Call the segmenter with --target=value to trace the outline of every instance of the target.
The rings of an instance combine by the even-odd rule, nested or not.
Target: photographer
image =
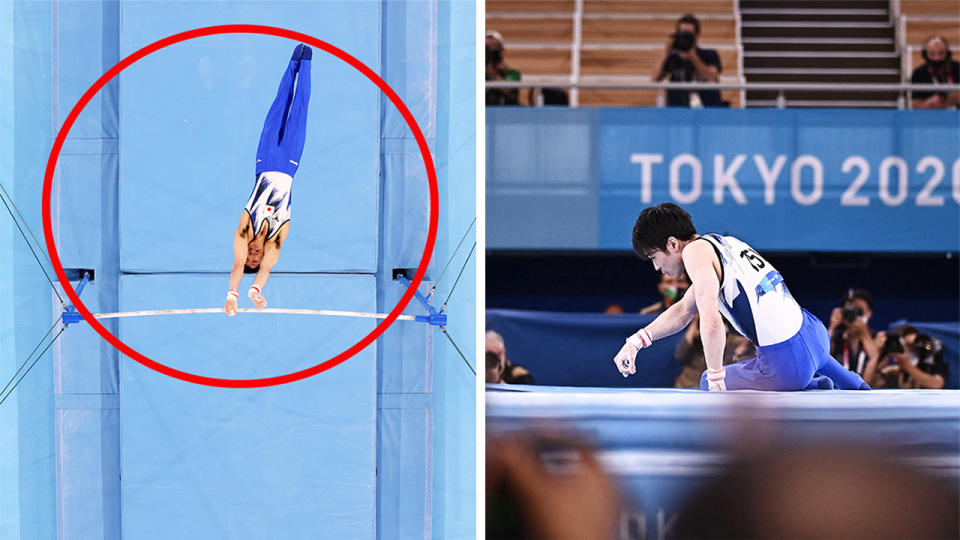
[[[877,373],[877,367],[880,356],[879,346],[876,342],[868,323],[872,315],[873,297],[868,291],[861,289],[850,289],[844,299],[841,307],[833,308],[828,328],[831,341],[831,355],[846,368],[860,375],[871,386]]]
[[[522,384],[534,384],[534,379],[530,372],[522,366],[513,363],[507,358],[504,339],[500,334],[492,330],[488,330],[485,335],[486,382],[491,383]]]
[[[504,41],[502,35],[493,29],[486,33],[485,40],[485,81],[520,81],[520,71],[511,69],[506,65],[503,58],[504,48]],[[509,105],[519,105],[519,91],[515,89],[486,89],[486,106]]]
[[[949,369],[943,357],[943,346],[940,341],[920,332],[912,326],[903,325],[890,332],[880,332],[877,336],[881,360],[889,357],[894,361],[889,365],[881,365],[880,378],[880,386],[899,388],[911,388],[942,389],[945,385]]]
[[[658,81],[666,79],[676,82],[717,82],[719,74],[722,70],[721,62],[717,50],[698,48],[697,43],[700,33],[700,24],[697,18],[688,14],[678,20],[675,32],[669,36],[663,60],[653,76],[653,80]],[[667,106],[717,107],[725,105],[718,90],[706,90],[698,92],[667,90]]]
[[[925,63],[914,70],[911,76],[911,84],[929,84],[936,86],[943,84],[957,84],[960,80],[960,63],[952,60],[948,44],[945,38],[939,35],[933,35],[925,42],[922,54]],[[912,108],[917,109],[935,109],[956,108],[960,103],[960,92],[938,92],[920,92],[914,91],[912,95]]]

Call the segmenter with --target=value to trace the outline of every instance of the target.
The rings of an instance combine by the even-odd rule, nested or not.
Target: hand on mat
[[[707,376],[708,390],[712,392],[717,391],[726,391],[727,389],[725,383],[725,368],[721,367],[720,369],[716,370],[708,368],[707,371]]]
[[[237,313],[237,299],[233,297],[228,297],[225,302],[224,311],[227,315],[231,316],[235,316]]]
[[[617,368],[624,377],[631,375],[636,373],[636,367],[635,360],[639,349],[629,343],[624,343],[619,352],[614,358],[614,362]]]
[[[253,301],[256,308],[259,309],[266,308],[267,302],[264,296],[252,286],[248,292],[248,297]]]
[[[712,382],[708,382],[708,388],[710,392],[719,391],[723,392],[727,391],[724,378],[718,381]]]

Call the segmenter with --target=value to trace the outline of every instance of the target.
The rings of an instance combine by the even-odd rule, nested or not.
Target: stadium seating
[[[510,67],[520,71],[524,81],[544,84],[571,81],[578,75],[581,82],[619,82],[638,83],[651,82],[651,75],[663,56],[663,48],[676,20],[685,13],[694,13],[701,19],[703,31],[699,40],[704,46],[717,49],[723,62],[722,82],[740,82],[740,64],[734,0],[698,0],[680,4],[664,0],[626,1],[585,0],[578,36],[574,1],[542,1],[544,2],[492,0],[487,2],[486,28],[501,32],[506,42],[505,60]],[[657,105],[659,90],[612,90],[584,89],[571,93],[571,101],[579,105],[636,106],[652,106]],[[737,108],[741,102],[741,91],[724,91],[724,98]],[[529,104],[534,92],[522,91],[520,103]]]

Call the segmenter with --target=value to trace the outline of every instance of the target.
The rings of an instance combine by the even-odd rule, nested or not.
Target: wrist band
[[[629,336],[625,341],[639,350],[651,345],[653,341],[649,332],[645,329],[641,329],[636,333]]]
[[[249,296],[250,291],[253,291],[257,293],[257,294],[261,294],[261,288],[255,285],[252,285],[249,290],[248,293]]]
[[[715,370],[708,368],[707,371],[707,377],[708,381],[715,382],[723,380],[725,377],[725,367],[721,367],[719,370]]]
[[[229,289],[227,293],[227,299],[238,299],[239,295],[237,290],[235,289]]]

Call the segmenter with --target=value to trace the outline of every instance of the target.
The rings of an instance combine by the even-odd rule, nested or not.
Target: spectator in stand
[[[661,313],[681,299],[690,286],[690,282],[688,277],[685,272],[678,278],[674,278],[662,272],[660,281],[657,287],[658,291],[662,295],[662,300],[641,309],[640,314],[657,314]]]
[[[675,360],[682,366],[682,371],[675,381],[675,388],[700,388],[700,382],[702,375],[707,369],[705,356],[699,330],[699,313],[688,327],[683,338],[677,345],[675,349]],[[724,351],[723,365],[727,365],[751,358],[756,357],[756,350],[748,339],[736,332],[725,320],[726,340]]]
[[[697,43],[700,33],[700,23],[695,16],[688,14],[679,19],[674,33],[669,36],[665,49],[664,57],[653,75],[653,81],[669,80],[673,82],[718,82],[722,67],[720,58],[716,50],[697,47]],[[705,90],[697,92],[686,90],[667,90],[667,105],[682,107],[720,107],[725,105],[718,90]]]
[[[861,376],[867,383],[872,385],[877,373],[880,352],[872,331],[868,324],[872,315],[873,299],[872,294],[863,289],[849,289],[843,300],[841,307],[834,308],[831,314],[828,330],[831,341],[831,354],[841,365]]]
[[[911,84],[931,84],[935,86],[943,84],[960,84],[960,63],[953,61],[948,43],[944,37],[939,35],[933,35],[926,40],[922,53],[925,63],[913,71],[911,78]],[[956,108],[960,103],[960,92],[923,92],[913,91],[912,96],[912,108],[917,109],[935,109]]]
[[[944,388],[950,370],[944,359],[942,342],[919,332],[914,326],[902,325],[890,332],[878,332],[877,337],[881,360],[877,384],[881,387],[939,389]],[[893,361],[884,362],[888,358]]]
[[[512,363],[507,357],[505,349],[505,343],[501,335],[494,331],[488,330],[485,335],[485,347],[487,362],[487,371],[486,382],[491,383],[524,384],[535,384],[531,373],[522,366]],[[494,355],[499,359],[499,364],[492,370],[490,365]]]
[[[519,81],[521,77],[519,71],[509,68],[504,61],[504,40],[501,34],[493,29],[486,32],[485,41],[485,81]],[[519,93],[518,89],[486,89],[486,106],[509,105],[519,105]]]
[[[625,312],[622,306],[616,303],[612,303],[605,308],[604,313],[609,315],[624,314]]]

